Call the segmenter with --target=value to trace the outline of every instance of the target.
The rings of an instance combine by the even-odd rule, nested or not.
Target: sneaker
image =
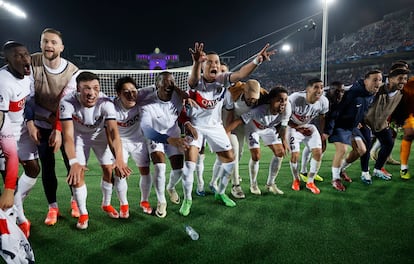
[[[76,200],[72,200],[71,203],[71,216],[74,218],[78,218],[80,215],[80,213]]]
[[[27,239],[28,237],[29,239],[30,233],[31,224],[29,220],[24,221],[26,222],[21,223],[18,225],[20,229],[21,229]]]
[[[209,187],[211,191],[213,194],[217,193],[217,191],[218,187],[214,184],[209,184]]]
[[[167,213],[166,209],[167,207],[167,203],[158,203],[157,208],[155,214],[160,218],[162,218],[166,217]]]
[[[400,161],[398,161],[394,159],[390,156],[390,158],[389,156],[386,162],[387,164],[394,165],[399,165],[401,164]]]
[[[106,206],[102,206],[102,210],[107,213],[110,218],[115,218],[113,219],[119,218],[119,214],[116,210],[116,209],[111,206],[113,205],[108,205]]]
[[[342,170],[340,173],[340,177],[345,181],[348,182],[352,182],[352,179],[347,175],[346,171]]]
[[[196,195],[203,197],[207,194],[205,193],[204,188],[200,190],[197,188],[196,189]]]
[[[220,194],[216,193],[215,195],[215,199],[223,202],[225,206],[231,207],[235,207],[236,205],[236,203],[232,200],[225,194]]]
[[[403,169],[405,170],[400,170],[400,175],[401,179],[408,180],[412,177],[411,176],[409,172],[408,173],[408,169]]]
[[[257,185],[258,184],[254,184],[250,186],[250,192],[253,194],[257,195],[261,195],[261,192]]]
[[[77,221],[76,227],[79,229],[84,230],[88,228],[88,214],[83,214],[85,215],[80,215],[79,219],[78,217],[78,223]]]
[[[373,172],[373,176],[374,176],[387,181],[392,179],[391,178],[391,177],[387,175],[383,172],[381,170],[377,170]]]
[[[310,190],[313,194],[319,194],[320,192],[319,188],[312,182],[306,184],[306,188]]]
[[[299,191],[300,189],[300,181],[299,179],[295,179],[292,184],[292,187],[291,188],[296,191]]]
[[[362,182],[366,184],[371,185],[372,183],[371,175],[369,173],[366,175],[362,174],[361,177]]]
[[[300,173],[300,176],[303,182],[307,182],[308,176],[307,178],[308,173]],[[314,176],[314,180],[322,182],[324,180],[321,176],[317,174],[318,175]]]
[[[341,180],[340,179],[336,179],[332,181],[332,184],[333,188],[337,190],[338,191],[345,191],[346,189],[344,185],[343,185]]]
[[[391,178],[392,176],[392,174],[387,171],[383,166],[381,169],[381,170],[385,175]]]
[[[57,219],[60,214],[59,213],[59,209],[57,208],[49,208],[49,210],[46,218],[44,222],[46,225],[51,226],[56,224],[57,223]]]
[[[233,185],[231,189],[231,193],[234,198],[239,199],[244,199],[245,197],[245,195],[240,185]]]
[[[144,213],[149,214],[151,215],[153,210],[151,207],[149,202],[147,201],[141,201],[140,203],[140,207],[141,207]]]
[[[186,199],[184,199],[182,204],[179,210],[179,213],[184,216],[188,216],[189,215],[192,204],[192,200]]]
[[[129,218],[129,206],[127,203],[126,205],[122,205],[120,206],[120,210],[119,217],[125,219]]]
[[[174,188],[172,189],[167,189],[167,191],[170,197],[170,201],[175,204],[180,204],[180,198],[176,190]]]
[[[283,191],[278,188],[276,184],[267,185],[266,183],[265,187],[267,191],[272,193],[276,195],[279,194],[279,195],[283,195],[284,193]]]

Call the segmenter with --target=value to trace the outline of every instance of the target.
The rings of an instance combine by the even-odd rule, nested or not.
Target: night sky
[[[0,11],[0,39],[2,43],[11,39],[22,41],[37,52],[40,33],[45,27],[53,27],[63,32],[65,46],[80,53],[92,52],[98,48],[130,49],[137,53],[151,53],[156,46],[166,53],[189,57],[188,48],[193,46],[195,41],[201,41],[205,43],[208,50],[214,50],[220,53],[243,44],[322,11],[322,0],[255,0],[235,1],[231,0],[189,1],[119,1],[55,0],[36,0],[16,1],[8,0],[18,5],[27,13],[28,18],[24,20],[13,18]],[[362,26],[381,19],[383,15],[401,9],[414,7],[414,0],[337,0],[329,9],[329,38],[339,37],[346,33],[354,31]],[[319,42],[320,36],[315,41]]]

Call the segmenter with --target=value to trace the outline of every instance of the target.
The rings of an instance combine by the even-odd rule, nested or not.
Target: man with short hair
[[[50,226],[56,224],[60,214],[57,199],[57,189],[58,185],[55,168],[55,154],[61,147],[62,141],[60,124],[58,118],[58,108],[60,99],[66,94],[76,90],[76,83],[75,79],[78,73],[78,67],[60,56],[64,49],[62,33],[54,28],[46,28],[41,34],[40,44],[41,52],[32,54],[32,73],[31,77],[32,93],[32,97],[29,103],[30,109],[26,113],[27,125],[30,135],[38,146],[39,155],[42,166],[42,182],[47,200],[49,209],[44,223]],[[28,175],[24,175],[19,180],[19,185],[22,189],[22,192],[28,194],[35,184],[38,178]],[[72,211],[71,213],[72,217],[79,217],[79,211],[75,201],[72,199],[71,205]],[[69,170],[64,150],[62,153],[67,170]]]
[[[292,108],[292,114],[290,118],[288,129],[288,137],[290,140],[290,145],[291,153],[290,166],[293,178],[292,189],[296,191],[300,191],[300,180],[298,168],[298,163],[300,151],[300,143],[303,141],[312,152],[312,157],[310,163],[310,168],[307,180],[306,187],[308,189],[315,194],[319,194],[320,192],[319,188],[314,184],[314,178],[320,168],[322,152],[322,143],[321,136],[316,126],[310,123],[315,117],[319,116],[321,132],[323,130],[325,121],[324,116],[329,111],[329,104],[328,100],[323,93],[323,82],[318,78],[310,78],[307,82],[305,91],[297,92],[294,93],[289,96],[289,101]]]
[[[103,171],[102,180],[103,197],[102,208],[111,218],[119,218],[118,212],[111,206],[112,184],[112,170],[115,165],[115,177],[126,177],[130,175],[131,171],[123,159],[123,152],[122,145],[118,130],[114,105],[112,101],[100,91],[100,83],[97,75],[87,71],[79,74],[76,79],[77,85],[77,91],[67,95],[60,101],[60,120],[62,125],[63,141],[66,153],[69,160],[70,169],[67,180],[72,189],[74,197],[77,202],[81,214],[76,225],[78,229],[84,229],[88,228],[88,212],[86,206],[87,191],[84,172],[89,156],[90,150],[93,149]]]
[[[31,139],[24,121],[25,103],[30,94],[30,82],[29,78],[30,72],[30,55],[27,49],[23,44],[14,41],[10,41],[5,43],[3,48],[6,61],[8,64],[0,70],[0,90],[1,92],[0,109],[8,112],[7,114],[10,120],[10,124],[9,128],[17,143],[17,147],[19,158],[24,169],[24,171],[21,177],[37,177],[39,170],[37,147]],[[23,200],[26,194],[22,191],[23,187],[19,182],[16,194],[14,198],[17,210],[17,223],[28,238],[30,234],[30,221],[25,217],[23,207]],[[9,174],[14,172],[12,166],[12,171],[8,171],[9,163],[12,157],[9,157],[6,161],[6,171],[1,173]],[[7,150],[3,149],[3,153],[7,154]]]

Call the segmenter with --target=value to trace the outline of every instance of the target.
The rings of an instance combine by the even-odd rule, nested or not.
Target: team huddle
[[[14,206],[17,210],[17,223],[27,238],[30,234],[30,221],[25,217],[23,203],[33,188],[40,172],[49,208],[45,221],[46,225],[56,225],[60,213],[56,197],[57,183],[55,168],[55,152],[61,150],[67,170],[67,182],[72,195],[71,204],[71,216],[77,219],[76,228],[88,229],[87,188],[85,174],[92,149],[102,169],[102,209],[110,218],[129,218],[129,206],[127,197],[128,185],[126,179],[133,173],[127,164],[130,156],[139,170],[140,206],[144,213],[164,218],[167,214],[167,192],[171,203],[180,204],[179,214],[187,217],[192,209],[193,186],[196,195],[205,196],[203,172],[204,147],[208,147],[216,156],[212,177],[208,184],[216,200],[229,207],[235,207],[237,203],[226,194],[227,187],[231,181],[231,195],[236,199],[244,199],[245,195],[240,184],[239,163],[246,142],[250,153],[248,168],[251,194],[260,196],[261,192],[258,181],[259,164],[261,157],[261,142],[273,152],[264,189],[276,195],[283,195],[284,191],[277,186],[277,178],[284,157],[289,156],[292,175],[292,190],[301,191],[301,181],[312,194],[319,194],[320,190],[314,182],[324,180],[318,173],[327,142],[335,144],[335,152],[332,163],[332,187],[339,192],[347,190],[342,181],[353,182],[345,170],[359,158],[361,162],[361,181],[366,184],[373,184],[368,165],[373,137],[380,145],[372,176],[389,181],[392,176],[383,168],[391,154],[394,143],[391,121],[403,126],[404,133],[401,149],[401,179],[409,180],[408,159],[414,134],[414,78],[408,79],[409,69],[406,62],[400,61],[393,64],[386,76],[379,70],[371,70],[349,87],[336,80],[327,88],[318,77],[307,79],[305,91],[291,93],[282,86],[264,89],[258,80],[248,79],[251,73],[274,54],[267,44],[250,62],[232,73],[215,52],[204,52],[204,43],[196,43],[190,51],[193,63],[187,87],[178,87],[172,73],[167,71],[159,73],[153,85],[141,88],[132,77],[124,76],[113,85],[117,97],[111,98],[101,92],[99,76],[89,71],[81,71],[73,64],[60,56],[64,48],[61,32],[48,28],[41,33],[41,53],[30,54],[23,44],[13,41],[4,44],[3,49],[7,65],[0,69],[0,145],[2,152],[1,169],[5,187],[0,198],[1,210]],[[114,188],[119,201],[119,211],[110,204]],[[149,202],[152,185],[155,191],[157,204],[153,209]],[[176,187],[182,180],[182,197]],[[169,177],[166,177],[168,159],[171,167]],[[24,172],[18,177],[19,161]]]

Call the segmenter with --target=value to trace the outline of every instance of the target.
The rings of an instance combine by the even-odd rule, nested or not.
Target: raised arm
[[[192,57],[193,62],[193,66],[188,81],[189,86],[193,88],[194,87],[196,86],[198,82],[201,78],[201,72],[202,64],[206,59],[205,52],[203,51],[204,47],[204,45],[205,44],[196,42],[195,45],[194,50],[190,48],[189,47],[189,51]]]
[[[247,64],[240,68],[240,70],[232,73],[230,77],[230,83],[234,83],[243,79],[249,76],[262,62],[266,61],[270,61],[270,56],[275,54],[276,52],[275,50],[269,51],[268,52],[269,44],[266,44],[262,49],[251,62]]]

